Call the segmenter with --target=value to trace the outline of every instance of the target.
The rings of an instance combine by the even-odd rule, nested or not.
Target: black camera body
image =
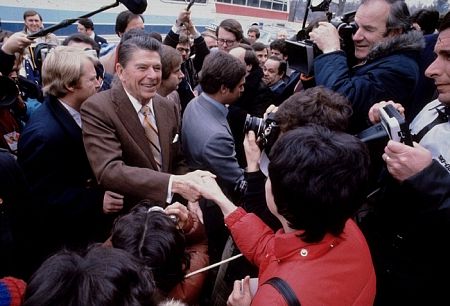
[[[306,75],[313,75],[313,65],[315,57],[323,53],[320,50],[311,40],[307,39],[307,35],[305,30],[301,30],[297,35],[297,41],[292,41],[286,40],[288,53],[288,61],[289,67]],[[331,19],[330,23],[334,25],[338,31],[340,37],[341,49],[346,52],[349,60],[349,64],[353,63],[354,59],[354,46],[352,36],[357,30],[357,26],[354,22],[354,18],[356,11],[351,11],[338,18]]]
[[[410,146],[414,146],[413,145],[412,137],[410,132],[409,125],[402,115],[397,111],[393,105],[389,104],[380,109],[381,122],[359,133],[357,136],[360,140],[366,143],[370,142],[370,141],[382,138],[389,138],[395,141],[403,143]]]
[[[279,135],[279,128],[278,123],[274,120],[275,113],[269,113],[266,119],[253,116],[247,114],[244,126],[244,133],[246,134],[250,131],[254,131],[256,138],[261,149],[269,153],[271,148],[277,139]]]

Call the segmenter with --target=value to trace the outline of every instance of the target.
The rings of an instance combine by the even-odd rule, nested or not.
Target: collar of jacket
[[[413,51],[420,52],[425,46],[425,41],[421,32],[419,31],[412,30],[403,34],[394,36],[390,38],[384,40],[373,47],[368,56],[366,61],[370,61],[382,57],[387,56],[395,52],[402,52]]]

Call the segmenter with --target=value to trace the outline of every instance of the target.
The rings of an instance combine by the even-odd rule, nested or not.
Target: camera
[[[309,30],[301,29],[297,35],[297,41],[286,40],[289,67],[293,69],[301,72],[306,75],[313,75],[313,65],[315,57],[322,54],[321,50],[310,40],[307,37],[309,32],[314,27],[308,26]],[[338,31],[340,38],[341,48],[346,54],[350,65],[352,65],[354,61],[354,48],[352,36],[357,30],[357,26],[354,22],[354,18],[356,11],[351,11],[340,17],[329,20],[329,22],[335,26]]]
[[[279,134],[279,128],[278,124],[274,118],[276,113],[269,113],[266,119],[253,116],[247,114],[244,126],[244,133],[246,134],[250,131],[254,131],[256,137],[258,141],[260,148],[266,150],[267,154],[277,139]]]
[[[410,146],[413,146],[412,136],[411,136],[408,123],[406,121],[393,105],[389,104],[380,109],[381,122],[359,133],[357,136],[360,140],[366,143],[377,139],[389,137],[391,139],[395,141],[400,142]]]

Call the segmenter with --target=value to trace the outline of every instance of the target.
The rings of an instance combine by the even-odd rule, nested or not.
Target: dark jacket
[[[94,40],[98,45],[100,49],[108,44],[107,40],[104,38],[95,34],[94,39]]]
[[[424,46],[423,35],[417,31],[411,31],[404,34],[390,38],[378,44],[372,49],[364,63],[351,67],[347,66],[347,57],[344,51],[338,51],[321,55],[314,60],[314,68],[316,85],[322,85],[340,93],[348,98],[353,108],[353,115],[351,119],[350,130],[357,133],[368,127],[368,111],[373,104],[383,100],[392,100],[403,105],[407,109],[413,100],[414,92],[420,74],[418,59],[421,50]]]
[[[450,122],[446,122],[435,125],[421,138],[420,144],[432,153],[433,160],[430,165],[401,183],[397,182],[392,177],[387,177],[379,192],[375,196],[369,213],[360,224],[365,234],[372,252],[377,274],[377,305],[446,305],[450,303],[447,291],[447,285],[450,280],[450,250],[447,243],[450,239],[450,155],[448,137],[450,133]],[[410,125],[411,133],[417,135],[425,127],[437,117],[437,106],[441,109],[440,102],[436,100],[426,105]]]
[[[191,49],[195,56],[188,59],[182,63],[181,70],[185,76],[182,81],[179,85],[177,90],[179,94],[180,98],[182,113],[183,113],[186,106],[190,100],[194,98],[193,90],[198,83],[198,74],[202,68],[203,62],[205,58],[210,52],[202,36],[197,37],[199,38],[194,39],[193,45]],[[176,48],[179,41],[179,35],[170,30],[166,36],[163,43],[174,48]]]
[[[266,110],[275,100],[275,95],[270,89],[262,80],[263,73],[261,68],[259,66],[251,70],[248,76],[245,77],[244,91],[239,99],[233,104],[229,106],[229,112],[227,118],[232,133],[235,141],[236,156],[241,167],[246,167],[245,153],[243,148],[244,132],[244,125],[247,114],[257,117],[262,118]]]
[[[23,208],[27,211],[27,218],[24,222],[23,226],[26,231],[32,252],[37,252],[39,257],[49,255],[63,246],[72,247],[82,247],[93,241],[105,241],[104,230],[108,228],[102,209],[104,192],[95,186],[95,179],[93,175],[84,149],[81,129],[63,105],[55,97],[49,96],[41,107],[36,110],[27,124],[19,140],[18,149],[18,161],[30,186],[32,201]]]

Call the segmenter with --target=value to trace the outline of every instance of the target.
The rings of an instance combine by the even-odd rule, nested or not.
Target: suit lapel
[[[120,82],[116,82],[118,83],[112,88],[112,100],[116,107],[116,112],[118,117],[130,135],[142,150],[148,158],[152,165],[153,169],[157,169],[157,166],[150,148],[149,143],[145,135],[145,133],[138,116]]]
[[[167,111],[167,106],[163,104],[166,102],[160,97],[156,95],[153,99],[153,106],[155,114],[157,127],[161,150],[162,158],[162,171],[167,172],[169,168],[170,160],[170,145],[172,141],[171,136],[171,131],[170,126],[168,121],[170,117]]]
[[[49,109],[53,114],[55,119],[59,122],[60,126],[67,132],[73,140],[78,142],[82,147],[82,131],[75,121],[75,120],[66,108],[58,101],[56,97],[50,96],[46,102]]]

